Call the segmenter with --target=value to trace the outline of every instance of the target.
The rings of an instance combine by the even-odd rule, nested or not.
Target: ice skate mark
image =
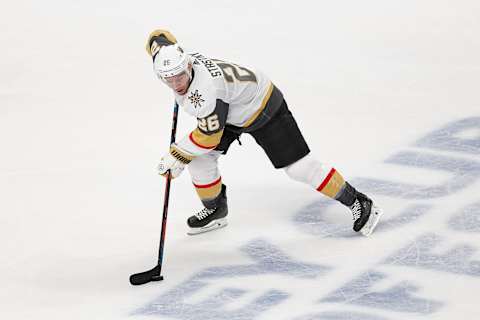
[[[419,140],[416,144],[416,146],[438,150],[447,151],[459,152],[476,155],[480,154],[480,117],[471,117],[451,123],[431,133]]]
[[[295,320],[389,320],[386,318],[361,312],[345,311],[329,311],[327,312],[323,312],[315,314],[310,314],[293,319]]]
[[[413,222],[417,222],[420,217],[422,217],[432,209],[433,205],[419,204],[414,204],[409,206],[393,217],[387,219],[383,217],[381,222],[375,230],[375,233],[383,232],[393,230],[391,229],[399,228]]]
[[[436,312],[444,305],[438,301],[425,299],[414,295],[418,290],[418,287],[408,281],[402,281],[395,285],[383,291],[377,291],[371,290],[375,285],[388,277],[385,274],[374,271],[365,273],[348,283],[325,298],[319,301],[321,303],[337,303],[348,304],[387,310],[391,311],[424,314],[430,314]]]
[[[468,232],[473,232],[480,233],[480,202],[476,202],[465,207],[461,209],[460,213],[454,216],[450,219],[448,223],[450,228],[457,231]]]
[[[227,277],[248,275],[273,274],[282,274],[294,277],[303,278],[314,278],[328,272],[332,268],[325,266],[299,262],[293,260],[276,247],[261,238],[248,243],[240,249],[244,253],[257,263],[250,265],[243,265],[220,267],[213,267],[205,270],[199,273],[197,277],[206,279],[211,278]]]
[[[450,250],[443,254],[436,254],[432,253],[439,244],[444,241],[443,238],[435,234],[427,234],[419,237],[409,244],[392,255],[384,261],[385,264],[403,266],[409,266],[457,274],[461,274],[476,277],[480,277],[480,260],[471,260],[471,257],[476,253],[477,249],[468,245],[459,245],[454,247]]]
[[[196,274],[189,279],[160,296],[145,306],[135,311],[132,315],[154,315],[171,317],[177,319],[207,319],[211,320],[236,319],[255,319],[271,308],[287,299],[289,295],[285,292],[275,289],[268,289],[258,296],[254,300],[235,309],[227,307],[238,300],[249,291],[241,287],[243,279],[238,281],[239,287],[231,287],[221,288],[200,301],[195,303],[195,298],[204,293],[206,289],[213,285],[217,286],[227,279],[238,279],[249,276],[248,281],[255,281],[257,275],[261,280],[263,275],[276,274],[298,278],[310,279],[326,274],[331,268],[326,266],[301,262],[292,259],[280,249],[263,239],[258,239],[250,242],[239,249],[253,260],[254,264],[220,266],[208,268]],[[206,308],[205,304],[211,307]]]

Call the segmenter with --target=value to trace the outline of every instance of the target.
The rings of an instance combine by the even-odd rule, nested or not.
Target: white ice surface
[[[480,205],[478,201],[480,149],[480,2],[471,0],[339,1],[54,1],[15,0],[2,5],[0,40],[0,319],[295,319],[380,320],[390,319],[478,319],[478,291],[480,287]],[[229,189],[229,227],[194,237],[187,236],[186,218],[200,207],[187,173],[172,184],[162,282],[133,288],[128,282],[128,275],[151,268],[156,264],[163,197],[163,180],[154,173],[155,164],[168,146],[173,95],[154,77],[144,46],[147,35],[155,28],[169,28],[185,46],[210,56],[257,66],[267,73],[282,91],[316,157],[335,166],[346,178],[374,198],[386,213],[377,230],[369,239],[353,234],[349,213],[342,206],[323,202],[321,195],[275,171],[259,147],[247,136],[221,160],[223,178]],[[179,136],[191,129],[195,122],[182,112],[179,119]],[[439,140],[432,140],[432,132],[444,128]],[[445,139],[450,141],[446,147],[437,148]]]

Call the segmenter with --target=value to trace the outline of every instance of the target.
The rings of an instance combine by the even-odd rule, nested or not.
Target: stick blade
[[[132,285],[140,285],[148,283],[152,281],[159,281],[163,280],[163,276],[160,275],[160,266],[157,265],[157,266],[150,270],[144,272],[138,273],[131,275],[129,280]]]

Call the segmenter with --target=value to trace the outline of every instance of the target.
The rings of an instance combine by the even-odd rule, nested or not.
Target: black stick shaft
[[[169,170],[167,174],[166,181],[164,197],[164,203],[162,220],[161,235],[159,244],[158,265],[159,266],[158,271],[158,276],[162,275],[161,274],[162,265],[163,261],[164,245],[166,229],[169,199],[170,190],[171,182],[171,171]],[[176,101],[174,107],[172,125],[172,129],[171,136],[170,145],[175,142],[177,126],[178,112],[179,107]]]

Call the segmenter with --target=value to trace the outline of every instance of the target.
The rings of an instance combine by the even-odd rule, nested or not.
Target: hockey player
[[[314,159],[280,90],[262,73],[256,70],[220,60],[208,58],[199,53],[186,53],[178,44],[174,36],[166,30],[157,30],[150,34],[147,43],[147,51],[153,59],[153,69],[158,78],[173,90],[176,101],[186,112],[198,119],[198,126],[189,134],[182,139],[171,145],[169,152],[162,157],[157,170],[164,176],[170,169],[172,178],[178,177],[187,165],[198,195],[204,206],[203,210],[188,218],[187,223],[190,228],[189,234],[196,234],[216,229],[227,225],[228,208],[227,204],[226,187],[222,182],[217,162],[218,156],[226,154],[231,143],[244,133],[250,134],[263,149],[275,168],[284,170],[290,178],[308,184],[329,198],[337,200],[349,208],[353,216],[353,230],[367,236],[371,234],[378,222],[382,212],[367,196],[359,192],[345,180],[337,170]]]

